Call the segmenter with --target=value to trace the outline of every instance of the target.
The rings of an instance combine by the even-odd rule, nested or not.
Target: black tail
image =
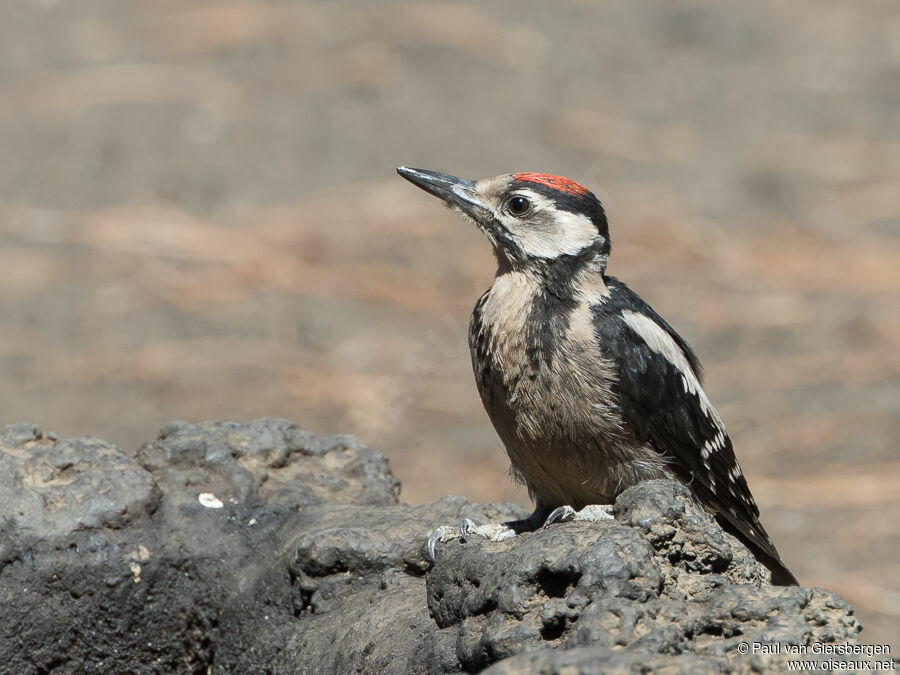
[[[717,521],[723,529],[737,538],[752,552],[756,559],[771,571],[771,584],[781,586],[799,586],[798,581],[781,559],[771,540],[757,519],[756,524],[759,531],[757,538],[749,538],[741,528],[737,527],[726,517],[727,513],[719,513],[715,516]],[[761,545],[760,540],[765,541],[767,546]]]

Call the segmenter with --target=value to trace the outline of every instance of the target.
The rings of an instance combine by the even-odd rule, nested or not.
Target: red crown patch
[[[587,194],[588,190],[580,184],[565,177],[545,174],[526,172],[522,172],[512,175],[515,180],[543,185],[552,189],[567,193],[576,196],[583,196]]]

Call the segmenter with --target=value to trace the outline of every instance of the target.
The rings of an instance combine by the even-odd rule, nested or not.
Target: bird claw
[[[451,529],[444,526],[442,526],[437,528],[428,536],[426,544],[428,559],[432,565],[435,561],[435,549],[437,542],[441,540],[445,535],[446,530]]]
[[[458,529],[460,533],[460,539],[465,540],[469,532],[473,532],[477,528],[477,524],[472,520],[468,518],[462,517],[458,522]]]
[[[439,542],[444,543],[457,539],[464,541],[471,535],[479,536],[489,541],[499,542],[516,536],[515,530],[501,523],[491,523],[483,525],[478,525],[469,518],[461,518],[458,523],[457,527],[443,526],[436,528],[429,536],[426,543],[426,547],[429,561],[434,565],[436,558],[436,546]]]
[[[544,523],[543,527],[546,527],[556,522],[567,522],[574,519],[576,513],[572,506],[565,505],[556,508],[548,515]]]
[[[610,520],[614,519],[612,505],[588,505],[579,511],[575,511],[571,506],[567,505],[558,507],[551,512],[546,519],[543,527],[546,527],[556,522],[567,522],[575,520],[582,521],[594,522],[602,520]]]

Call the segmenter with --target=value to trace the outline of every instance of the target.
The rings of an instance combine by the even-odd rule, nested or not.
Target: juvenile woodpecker
[[[582,185],[562,177],[536,173],[506,174],[473,182],[438,172],[401,167],[397,173],[471,220],[492,244],[498,267],[493,284],[476,303],[469,327],[469,344],[477,387],[485,408],[510,457],[512,475],[526,486],[537,507],[522,529],[534,529],[559,507],[581,508],[595,504],[611,504],[622,490],[648,479],[675,478],[685,484],[719,523],[744,543],[771,572],[773,584],[797,584],[759,520],[759,512],[737,460],[723,422],[701,386],[701,365],[688,343],[642,299],[619,280],[605,274],[611,247],[606,215],[600,201]]]

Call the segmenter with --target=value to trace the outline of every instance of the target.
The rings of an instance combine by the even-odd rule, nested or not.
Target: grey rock
[[[350,437],[319,438],[284,420],[258,420],[248,423],[170,424],[132,460],[113,446],[96,439],[49,439],[36,427],[22,424],[0,430],[0,601],[5,619],[0,636],[0,662],[11,672],[206,672],[211,666],[243,672],[263,671],[274,662],[294,623],[294,594],[285,543],[303,507],[326,504],[396,505],[399,486],[384,458]],[[222,507],[209,508],[200,501],[207,494]]]
[[[162,429],[158,440],[144,445],[138,453],[138,460],[173,497],[193,494],[187,487],[202,484],[207,491],[226,496],[240,504],[256,503],[287,508],[293,508],[318,503],[392,504],[398,502],[399,482],[393,476],[384,457],[365,448],[358,439],[347,435],[321,438],[286,420],[260,419],[245,423],[221,421],[193,425],[182,422],[171,422]]]
[[[547,648],[514,656],[504,660],[484,671],[485,675],[553,675],[557,673],[578,673],[582,675],[628,675],[651,672],[669,675],[705,675],[709,673],[729,672],[720,662],[712,659],[683,654],[637,653],[604,647],[593,646],[572,648],[563,651]]]
[[[63,536],[79,530],[107,527],[122,528],[135,519],[152,513],[159,503],[160,493],[151,475],[133,460],[124,456],[117,448],[99,439],[87,438],[55,440],[45,437],[38,426],[18,424],[0,428],[0,502],[4,507],[0,515],[4,520],[6,529],[14,529],[23,537],[38,539]]]
[[[697,672],[697,668],[731,669],[752,668],[751,657],[739,653],[741,642],[804,644],[855,641],[860,628],[849,606],[833,594],[818,589],[774,587],[768,584],[768,573],[736,539],[724,533],[684,487],[672,481],[649,481],[623,492],[615,504],[616,521],[573,522],[497,543],[448,545],[427,579],[429,607],[439,627],[458,627],[457,654],[464,669],[478,670],[528,649],[542,655],[515,659],[495,672],[597,672],[593,667],[577,670],[585,653],[595,656],[611,670],[653,668],[658,660],[632,660],[602,650],[624,650],[637,654],[693,654],[704,658],[682,660],[673,672]]]
[[[434,527],[467,518],[483,523],[518,519],[526,513],[516,505],[471,504],[459,496],[416,507],[398,502],[399,486],[385,459],[350,436],[318,437],[283,419],[246,422],[171,423],[131,458],[98,438],[61,439],[24,424],[0,428],[0,670],[18,673],[196,672],[273,673],[439,673],[488,669],[491,673],[744,672],[777,669],[779,658],[741,655],[739,643],[855,642],[860,628],[849,605],[826,590],[770,587],[766,572],[738,541],[723,532],[680,484],[663,481],[644,483],[620,495],[613,521],[563,523],[497,543],[474,537],[439,544],[433,568],[426,559],[425,540]]]

